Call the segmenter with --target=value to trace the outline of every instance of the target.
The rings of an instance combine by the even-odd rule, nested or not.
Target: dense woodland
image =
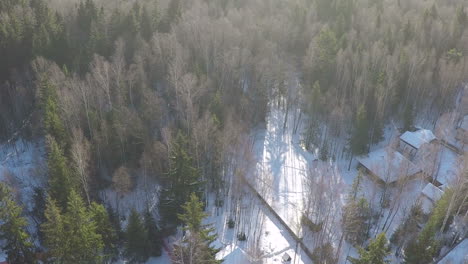
[[[43,141],[46,145],[48,188],[35,193],[35,218],[40,235],[40,246],[32,244],[21,209],[7,186],[0,185],[0,233],[7,242],[6,250],[10,263],[32,263],[38,259],[54,263],[106,263],[121,254],[136,263],[161,254],[162,239],[182,224],[189,234],[182,246],[176,247],[174,255],[182,264],[188,258],[196,258],[193,263],[220,263],[214,259],[217,249],[209,246],[215,238],[209,228],[202,225],[204,201],[210,192],[223,196],[226,181],[251,130],[265,121],[269,104],[279,104],[286,112],[293,111],[307,128],[303,135],[307,148],[321,147],[325,159],[345,155],[351,156],[367,153],[371,145],[382,140],[385,125],[392,123],[406,130],[413,128],[415,120],[422,119],[433,125],[441,114],[451,110],[454,99],[467,75],[466,56],[468,52],[467,10],[462,0],[287,0],[154,0],[132,1],[79,0],[73,1],[23,0],[0,0],[0,141],[7,143],[20,138]],[[405,263],[429,263],[438,254],[436,245],[427,253],[427,245],[435,245],[449,218],[467,211],[466,184],[441,198],[422,231],[412,234],[415,239],[410,243],[399,237],[391,238],[393,245],[407,247]],[[131,212],[125,227],[121,226],[121,217],[99,199],[99,191],[109,187],[124,196],[143,178],[161,183],[160,201],[156,214],[149,207],[146,213]],[[369,211],[367,202],[351,192],[344,211],[345,239],[358,246],[368,240]],[[352,263],[380,263],[375,258],[387,256],[385,235],[381,234],[366,249],[360,248],[361,259],[354,259]],[[418,208],[414,208],[414,217],[408,217],[400,233],[413,232],[419,216]],[[302,89],[291,89],[287,81],[291,72],[298,76]],[[338,147],[340,137],[348,141],[344,150]],[[154,215],[161,215],[161,221],[156,221]]]

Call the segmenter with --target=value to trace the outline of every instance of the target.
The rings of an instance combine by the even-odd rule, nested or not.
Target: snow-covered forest
[[[149,263],[208,264],[291,263],[295,264],[468,263],[468,3],[463,0],[19,0],[0,0],[0,263]]]

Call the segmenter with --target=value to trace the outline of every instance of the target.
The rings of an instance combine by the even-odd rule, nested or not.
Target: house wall
[[[413,160],[416,154],[417,150],[412,146],[402,140],[400,140],[399,143],[399,147],[398,149],[401,154],[405,155],[408,159]]]

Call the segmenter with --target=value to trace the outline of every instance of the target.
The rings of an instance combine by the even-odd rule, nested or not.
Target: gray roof
[[[419,168],[404,156],[400,153],[396,151],[389,147],[385,148],[379,149],[370,153],[366,156],[360,157],[358,159],[359,163],[370,171],[376,176],[383,181],[387,183],[395,182],[402,176],[410,176],[421,172],[421,169]]]
[[[417,149],[419,149],[423,144],[432,142],[432,141],[436,139],[435,135],[429,130],[425,129],[421,129],[414,132],[406,131],[404,134],[400,136],[400,139],[410,145]]]

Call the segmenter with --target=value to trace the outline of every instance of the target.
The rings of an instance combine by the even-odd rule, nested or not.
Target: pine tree
[[[148,243],[147,232],[140,216],[136,210],[133,208],[130,214],[126,231],[126,237],[125,254],[131,261],[136,262],[144,262],[148,257],[147,247]]]
[[[61,208],[66,208],[69,193],[74,189],[75,185],[72,178],[70,168],[62,150],[53,137],[48,137],[48,160],[49,180],[50,194],[53,199],[56,200]]]
[[[3,248],[8,257],[8,261],[11,263],[30,263],[34,262],[33,258],[32,249],[33,245],[29,235],[26,230],[28,223],[26,219],[21,216],[22,212],[22,208],[16,204],[11,195],[11,191],[7,186],[0,182],[0,239],[5,241]]]
[[[144,219],[145,229],[147,230],[148,242],[147,249],[151,256],[161,256],[162,250],[161,252],[162,242],[163,244],[162,238],[161,231],[160,231],[154,218],[148,210],[144,215]]]
[[[203,203],[198,198],[196,194],[192,193],[189,200],[183,206],[184,213],[178,215],[179,219],[185,224],[186,235],[181,243],[175,246],[174,253],[175,263],[213,264],[218,264],[222,262],[215,257],[219,250],[210,245],[216,240],[217,236],[214,232],[214,228],[209,225],[205,225],[201,222],[208,215],[203,212]]]
[[[385,258],[390,254],[390,250],[387,245],[387,241],[385,233],[381,233],[372,241],[370,243],[367,249],[360,248],[358,249],[360,257],[358,259],[354,258],[350,259],[352,264],[382,264],[391,263]]]

